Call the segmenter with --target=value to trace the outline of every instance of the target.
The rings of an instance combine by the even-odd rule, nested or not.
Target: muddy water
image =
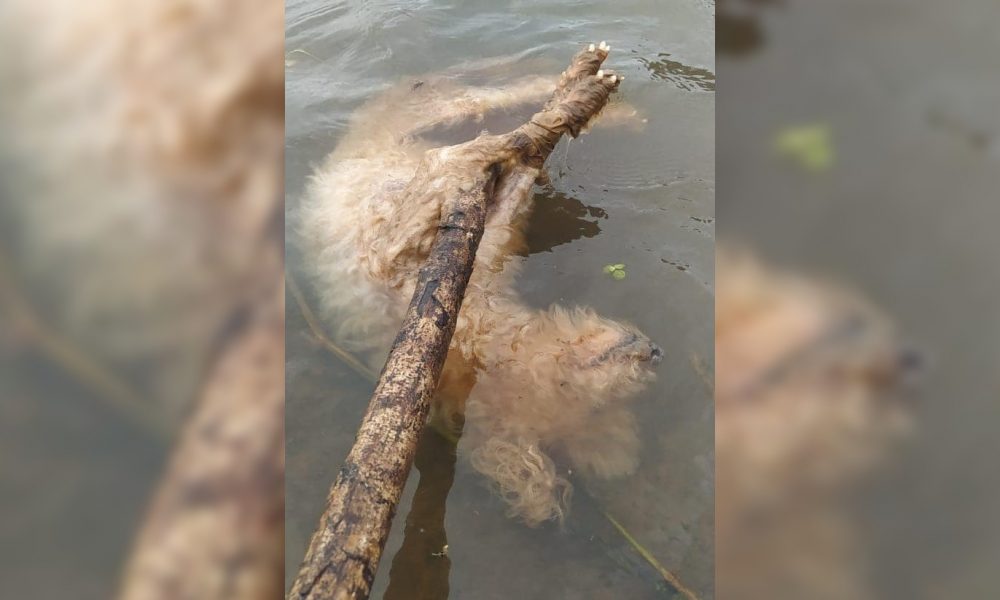
[[[609,482],[577,480],[573,509],[565,527],[527,528],[503,517],[503,508],[447,441],[433,434],[425,435],[377,577],[373,598],[671,598],[677,593],[608,519],[609,514],[648,552],[702,598],[712,598],[712,404],[711,400],[714,210],[714,49],[712,4],[698,0],[675,3],[643,2],[369,2],[339,3],[299,0],[287,3],[287,203],[292,214],[311,168],[336,146],[354,109],[401,78],[442,70],[496,84],[531,73],[558,73],[583,43],[606,40],[614,47],[608,65],[627,77],[620,91],[645,124],[596,129],[579,139],[561,143],[548,161],[551,183],[536,189],[538,205],[529,228],[529,252],[517,285],[531,306],[589,304],[605,315],[634,322],[666,350],[658,381],[634,403],[642,426],[643,460],[635,476]],[[328,488],[350,446],[373,384],[316,343],[291,297],[287,323],[287,440],[286,579],[294,576]],[[498,132],[522,122],[533,106],[478,123],[433,133],[443,144],[469,138],[484,127]],[[300,273],[302,260],[288,231],[288,265],[293,274]],[[626,278],[617,281],[603,272],[604,265],[625,263]]]

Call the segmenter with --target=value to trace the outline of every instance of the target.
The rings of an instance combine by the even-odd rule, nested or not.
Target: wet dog
[[[633,327],[579,308],[532,309],[520,299],[513,285],[519,266],[512,258],[525,246],[524,229],[532,207],[532,186],[542,174],[542,162],[564,131],[575,136],[602,107],[621,78],[600,68],[610,49],[604,43],[582,50],[557,82],[530,76],[501,89],[459,87],[440,77],[401,84],[359,110],[341,143],[314,175],[304,199],[299,226],[322,311],[336,329],[337,341],[378,365],[396,333],[413,292],[419,268],[428,254],[450,192],[462,188],[465,165],[495,164],[500,170],[473,272],[459,316],[434,413],[444,422],[464,418],[464,442],[473,468],[490,478],[510,507],[510,514],[531,525],[563,517],[572,486],[557,471],[552,455],[564,456],[574,467],[601,477],[621,476],[635,469],[639,443],[633,418],[625,403],[649,382],[663,351]],[[501,136],[484,135],[466,144],[434,149],[419,136],[434,127],[482,117],[486,112],[543,100],[549,95],[545,108],[517,131]]]
[[[777,271],[744,254],[722,249],[717,252],[716,353],[716,547],[717,585],[721,596],[747,600],[805,597],[823,599],[872,597],[863,577],[864,547],[860,540],[862,529],[850,512],[847,498],[865,476],[879,472],[893,443],[910,430],[912,415],[900,385],[904,376],[915,366],[912,352],[902,351],[886,316],[843,287]]]

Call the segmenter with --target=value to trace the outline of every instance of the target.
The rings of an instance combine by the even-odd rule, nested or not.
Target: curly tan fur
[[[433,78],[395,88],[360,110],[340,145],[313,177],[300,214],[300,227],[323,312],[335,327],[339,341],[378,365],[396,332],[412,292],[418,270],[434,238],[445,201],[470,180],[469,175],[494,166],[501,171],[454,337],[435,414],[446,421],[465,415],[465,445],[473,467],[491,479],[513,514],[532,526],[564,515],[572,486],[558,472],[550,454],[562,455],[578,468],[603,476],[619,476],[635,468],[638,441],[631,417],[621,403],[639,391],[653,377],[648,365],[659,360],[660,350],[632,326],[602,318],[587,309],[536,310],[524,305],[513,288],[518,266],[512,257],[524,244],[524,227],[532,206],[531,189],[551,148],[564,132],[577,135],[621,81],[610,72],[597,74],[607,50],[593,47],[578,54],[556,85],[537,77],[525,78],[504,89],[460,88]],[[417,136],[437,124],[479,118],[487,111],[537,101],[556,90],[545,109],[516,131],[500,136],[485,135],[458,146],[431,148]],[[476,382],[468,399],[448,387],[468,388],[468,369],[474,370]],[[587,434],[600,429],[605,436]]]

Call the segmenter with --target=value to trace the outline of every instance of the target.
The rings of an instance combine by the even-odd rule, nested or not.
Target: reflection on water
[[[717,46],[718,52],[723,55],[734,56],[746,55],[752,53],[762,47],[766,39],[761,11],[769,5],[781,4],[784,0],[718,0],[716,20]]]
[[[722,9],[728,3],[720,2],[716,23],[720,41],[718,46],[720,54],[740,55],[750,53],[763,43],[763,35],[759,21],[756,17],[745,15],[734,15]]]
[[[715,91],[715,75],[710,70],[690,66],[669,58],[670,54],[661,52],[656,59],[639,58],[640,62],[646,67],[654,78],[665,80],[670,82],[684,90],[693,91]]]
[[[435,600],[447,598],[449,593],[448,581],[451,561],[448,555],[448,539],[445,529],[445,516],[446,500],[454,479],[457,454],[454,443],[432,429],[426,429],[421,438],[415,458],[414,467],[419,474],[419,479],[409,512],[405,516],[404,542],[392,559],[388,586],[383,597],[386,600]]]
[[[599,207],[586,205],[577,199],[549,188],[543,188],[535,195],[535,207],[526,230],[527,254],[551,251],[554,247],[583,238],[592,238],[600,233],[599,219],[608,219],[607,211]]]

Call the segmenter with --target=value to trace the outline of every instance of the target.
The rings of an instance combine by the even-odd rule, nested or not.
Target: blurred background
[[[990,1],[964,0],[945,4],[920,0],[719,0],[717,8],[718,71],[717,146],[719,240],[753,254],[766,266],[747,277],[745,267],[719,268],[717,320],[726,317],[726,274],[743,274],[733,298],[747,298],[748,279],[765,283],[774,295],[757,314],[785,311],[785,319],[773,318],[772,336],[734,327],[767,348],[800,334],[834,308],[822,298],[847,292],[875,305],[895,331],[880,341],[919,351],[924,360],[915,384],[904,390],[872,386],[832,391],[830,375],[806,373],[830,401],[849,397],[867,409],[896,400],[912,420],[910,433],[898,436],[880,417],[861,410],[859,418],[872,426],[856,428],[836,452],[805,460],[794,470],[767,472],[760,491],[732,491],[737,502],[754,497],[754,518],[769,527],[720,529],[717,539],[717,579],[720,597],[986,598],[997,594],[999,484],[991,463],[997,452],[998,381],[996,365],[1000,354],[1000,202],[996,201],[1000,172],[1000,79],[997,75],[999,4]],[[717,427],[746,426],[745,435],[754,436],[753,416],[780,405],[781,391],[760,394],[759,409],[728,409],[739,402],[717,395]],[[848,447],[893,441],[853,467],[835,464]],[[821,489],[804,485],[805,474],[829,467],[843,475],[839,483]],[[723,456],[719,445],[717,484],[719,520],[724,519],[725,466],[743,463]],[[740,341],[719,331],[716,338],[720,393],[727,373],[722,354]],[[845,418],[832,417],[808,430],[812,436],[845,426]],[[855,347],[836,346],[827,366],[860,355]],[[766,519],[775,506],[809,516]],[[786,421],[775,437],[794,438],[797,422]],[[815,445],[803,440],[783,447],[806,453]],[[897,367],[915,366],[921,359],[904,353]],[[772,280],[775,269],[794,282]],[[795,390],[801,381],[775,385]],[[760,536],[747,548],[750,530]]]
[[[281,575],[282,277],[283,5],[279,2],[97,0],[91,3],[10,0],[0,7],[0,117],[4,134],[0,146],[0,504],[0,591],[3,597],[80,598],[254,597],[247,589],[273,590]],[[269,538],[266,552],[254,549]]]

